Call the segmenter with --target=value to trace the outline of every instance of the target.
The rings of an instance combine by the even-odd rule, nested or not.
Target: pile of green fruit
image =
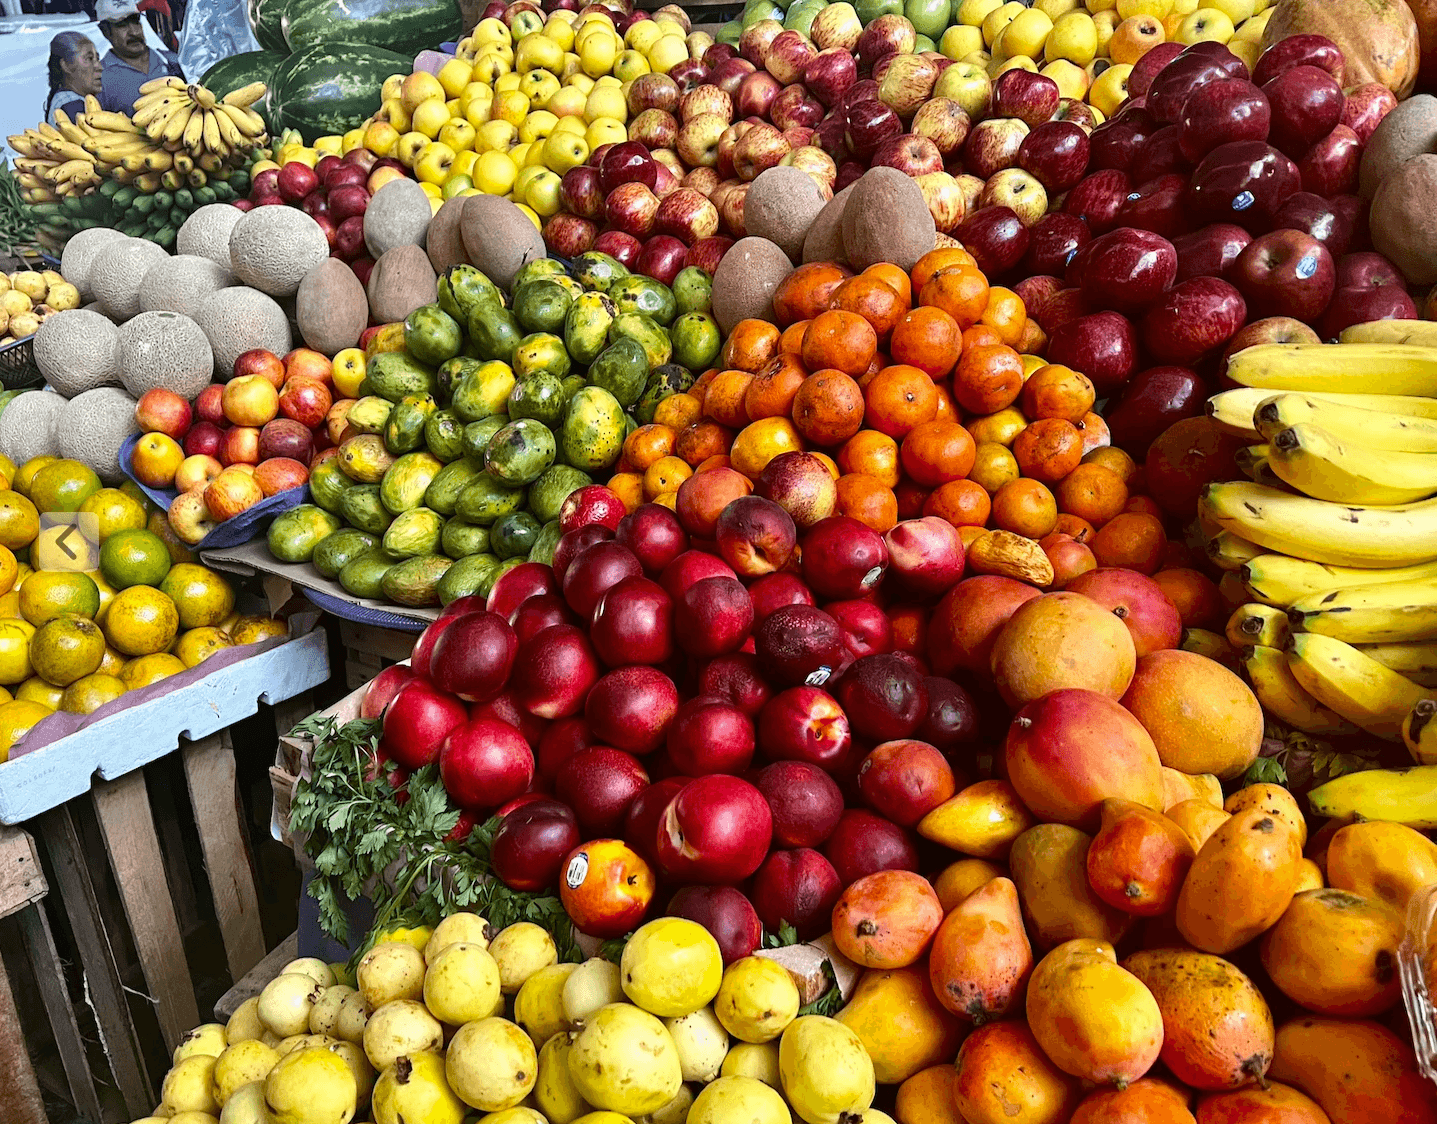
[[[29,209],[48,243],[62,246],[74,232],[94,227],[112,227],[129,236],[152,241],[172,252],[178,229],[195,209],[208,204],[232,202],[247,196],[251,178],[246,170],[233,171],[223,178],[196,170],[185,177],[172,170],[125,185],[114,179],[106,179],[97,190],[83,196],[68,196],[57,202],[30,204]]]
[[[280,515],[269,528],[269,550],[282,563],[309,563],[352,595],[417,607],[445,604],[468,594],[486,595],[501,573],[527,560],[549,562],[560,535],[558,516],[563,502],[574,490],[605,478],[620,457],[626,436],[651,419],[660,400],[687,389],[719,356],[722,335],[709,311],[710,279],[699,269],[684,269],[671,287],[629,271],[608,254],[589,252],[566,265],[554,259],[536,259],[519,269],[509,295],[472,265],[454,265],[439,279],[438,302],[415,309],[404,322],[404,349],[375,354],[368,360],[360,395],[346,413],[347,435],[335,455],[315,466],[309,481],[313,501]]]

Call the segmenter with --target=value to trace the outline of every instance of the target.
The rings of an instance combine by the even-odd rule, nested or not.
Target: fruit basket
[[[1409,903],[1405,938],[1399,949],[1399,959],[1404,999],[1412,1030],[1414,1047],[1420,1069],[1429,1079],[1437,1081],[1437,1011],[1432,992],[1437,980],[1437,884],[1417,892]]]
[[[0,346],[0,385],[5,390],[17,390],[40,387],[44,380],[33,358],[33,336]]]

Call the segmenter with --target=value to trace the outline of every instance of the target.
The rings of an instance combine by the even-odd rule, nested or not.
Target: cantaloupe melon
[[[226,382],[233,376],[235,359],[244,352],[256,348],[264,348],[281,357],[293,347],[290,321],[284,310],[274,299],[255,289],[244,286],[235,286],[212,293],[202,301],[193,318],[209,340],[212,350],[215,378]],[[264,210],[286,210],[290,208],[268,207]]]
[[[329,255],[329,243],[323,231],[311,216],[295,208],[274,206],[257,208],[242,215],[231,231],[229,245],[231,271],[245,284],[274,297],[293,296],[307,272]]]
[[[432,214],[429,197],[415,180],[401,178],[387,182],[372,197],[363,217],[364,237],[370,256],[376,259],[397,245],[412,244],[424,248]]]
[[[208,258],[194,255],[179,255],[158,261],[147,271],[141,284],[139,305],[141,312],[167,311],[192,316],[205,296],[218,290],[238,283],[227,267]]]
[[[230,265],[229,239],[234,226],[245,213],[227,203],[216,203],[203,206],[193,212],[180,227],[176,237],[175,252],[179,255],[208,257],[229,271]]]
[[[42,322],[34,338],[33,352],[35,363],[49,384],[62,396],[69,398],[99,386],[114,384],[119,381],[114,362],[114,353],[118,332],[114,324],[101,313],[87,309],[74,309],[54,314]]]
[[[102,246],[92,262],[89,278],[91,291],[107,316],[118,324],[139,313],[139,291],[144,275],[155,262],[169,255],[157,244],[141,239],[131,239]]]
[[[120,328],[114,351],[114,369],[124,388],[136,398],[157,387],[170,390],[187,399],[194,399],[210,382],[214,367],[213,351],[205,332],[189,316],[167,311],[142,312]]]
[[[54,455],[59,447],[58,424],[67,404],[63,396],[51,391],[35,391],[17,395],[0,415],[0,453],[10,458],[18,466],[36,456],[47,454]]]
[[[134,416],[136,401],[121,388],[102,387],[87,392],[66,403],[57,419],[60,456],[88,464],[106,484],[118,484],[125,479],[119,458],[120,447],[128,436],[139,431]]]
[[[84,301],[90,299],[91,293],[89,278],[92,262],[102,247],[125,238],[119,231],[109,227],[94,227],[74,233],[66,243],[62,253],[60,271],[67,281],[75,285]]]

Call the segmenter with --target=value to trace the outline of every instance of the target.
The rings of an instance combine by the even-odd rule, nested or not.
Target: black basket
[[[33,336],[0,346],[0,385],[5,390],[15,390],[37,388],[43,385],[45,379],[33,360]]]

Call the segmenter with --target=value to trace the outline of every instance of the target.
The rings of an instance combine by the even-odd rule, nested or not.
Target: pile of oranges
[[[1222,612],[1217,587],[1194,568],[1186,545],[1168,539],[1159,505],[1144,493],[1144,469],[1111,443],[1107,425],[1095,410],[1095,387],[1084,374],[1042,359],[1048,339],[1013,290],[990,284],[967,250],[943,246],[923,256],[910,273],[885,262],[856,275],[837,263],[808,263],[794,270],[773,295],[775,323],[750,318],[736,325],[721,351],[720,367],[706,371],[689,390],[662,400],[652,422],[631,432],[610,485],[631,509],[644,501],[673,505],[679,487],[691,474],[729,465],[754,481],[773,456],[803,449],[821,458],[837,480],[839,511],[882,533],[902,519],[939,515],[958,528],[966,546],[991,529],[1013,532],[1039,544],[1053,566],[1055,590],[1096,566],[1122,566],[1156,577],[1192,627],[1210,627]]]

